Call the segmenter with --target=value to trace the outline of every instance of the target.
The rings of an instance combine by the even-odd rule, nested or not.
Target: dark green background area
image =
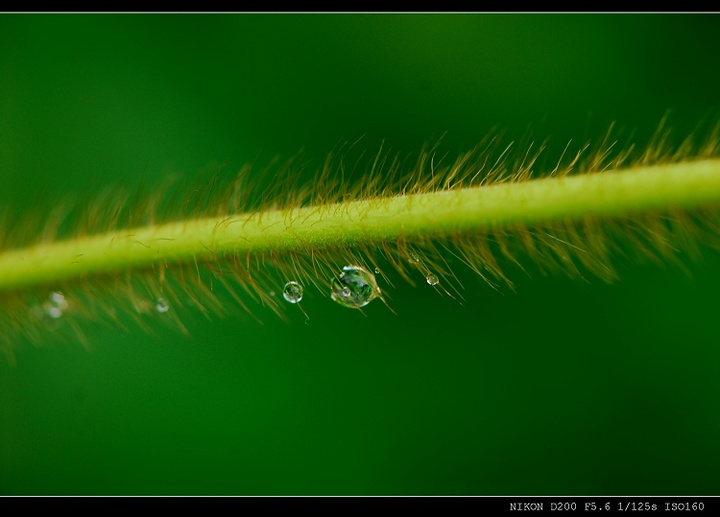
[[[675,267],[621,266],[619,283],[524,276],[513,269],[517,292],[495,292],[460,266],[456,271],[466,289],[463,305],[440,295],[424,283],[384,285],[396,315],[376,301],[362,315],[309,290],[303,303],[310,320],[290,306],[288,324],[265,311],[262,325],[247,317],[187,321],[192,338],[160,329],[161,338],[90,326],[91,353],[76,343],[21,348],[15,366],[0,363],[0,494],[718,494],[720,475],[720,301],[720,257],[710,252],[685,275]],[[43,200],[88,190],[88,185],[153,183],[171,173],[191,179],[210,164],[225,163],[229,172],[256,158],[290,157],[303,147],[309,167],[319,167],[329,150],[360,137],[371,152],[384,140],[393,151],[410,153],[443,135],[443,149],[452,155],[469,149],[495,126],[515,136],[529,129],[556,142],[600,138],[613,120],[646,141],[667,109],[679,136],[716,117],[720,106],[720,17],[704,15],[0,15],[0,204],[31,212]]]

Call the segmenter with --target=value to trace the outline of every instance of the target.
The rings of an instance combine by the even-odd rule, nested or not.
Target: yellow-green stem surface
[[[193,219],[41,244],[0,254],[0,291],[6,292],[36,285],[46,285],[101,274],[113,274],[137,268],[149,268],[167,264],[211,260],[232,253],[242,256],[255,252],[309,251],[323,248],[472,233],[511,226],[540,224],[560,220],[577,220],[587,216],[617,217],[670,208],[689,209],[720,201],[720,159],[650,166],[637,166],[627,170],[542,179],[393,197],[210,218]]]

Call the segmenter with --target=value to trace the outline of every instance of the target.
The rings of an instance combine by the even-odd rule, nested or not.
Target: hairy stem
[[[92,275],[111,274],[138,268],[149,268],[171,263],[211,260],[232,252],[241,256],[255,252],[308,251],[321,248],[455,234],[464,234],[522,224],[527,225],[563,220],[575,220],[591,215],[614,217],[667,208],[689,209],[720,201],[720,159],[633,168],[621,171],[542,179],[387,198],[354,201],[337,204],[188,220],[42,244],[0,253],[0,291],[8,292],[26,287],[84,278]]]

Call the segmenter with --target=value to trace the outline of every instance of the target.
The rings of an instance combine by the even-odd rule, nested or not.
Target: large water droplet
[[[439,281],[438,277],[434,274],[430,273],[426,278],[427,283],[432,286],[438,285]]]
[[[294,281],[290,281],[285,284],[283,291],[283,296],[288,302],[293,303],[297,303],[301,301],[303,297],[304,291],[303,286],[298,283]]]
[[[359,308],[366,305],[381,294],[374,275],[360,266],[345,266],[342,273],[331,282],[331,298],[338,303],[349,308]]]

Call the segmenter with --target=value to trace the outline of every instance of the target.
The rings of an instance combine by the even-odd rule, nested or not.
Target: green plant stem
[[[706,160],[654,166],[638,166],[622,171],[549,178],[386,198],[373,199],[318,206],[181,221],[41,244],[0,254],[0,293],[28,287],[82,279],[93,275],[116,274],[135,269],[156,267],[160,265],[212,260],[233,253],[241,257],[256,252],[310,251],[325,248],[394,241],[398,239],[429,238],[562,220],[577,220],[588,216],[617,217],[671,208],[691,209],[720,201],[720,160]]]

